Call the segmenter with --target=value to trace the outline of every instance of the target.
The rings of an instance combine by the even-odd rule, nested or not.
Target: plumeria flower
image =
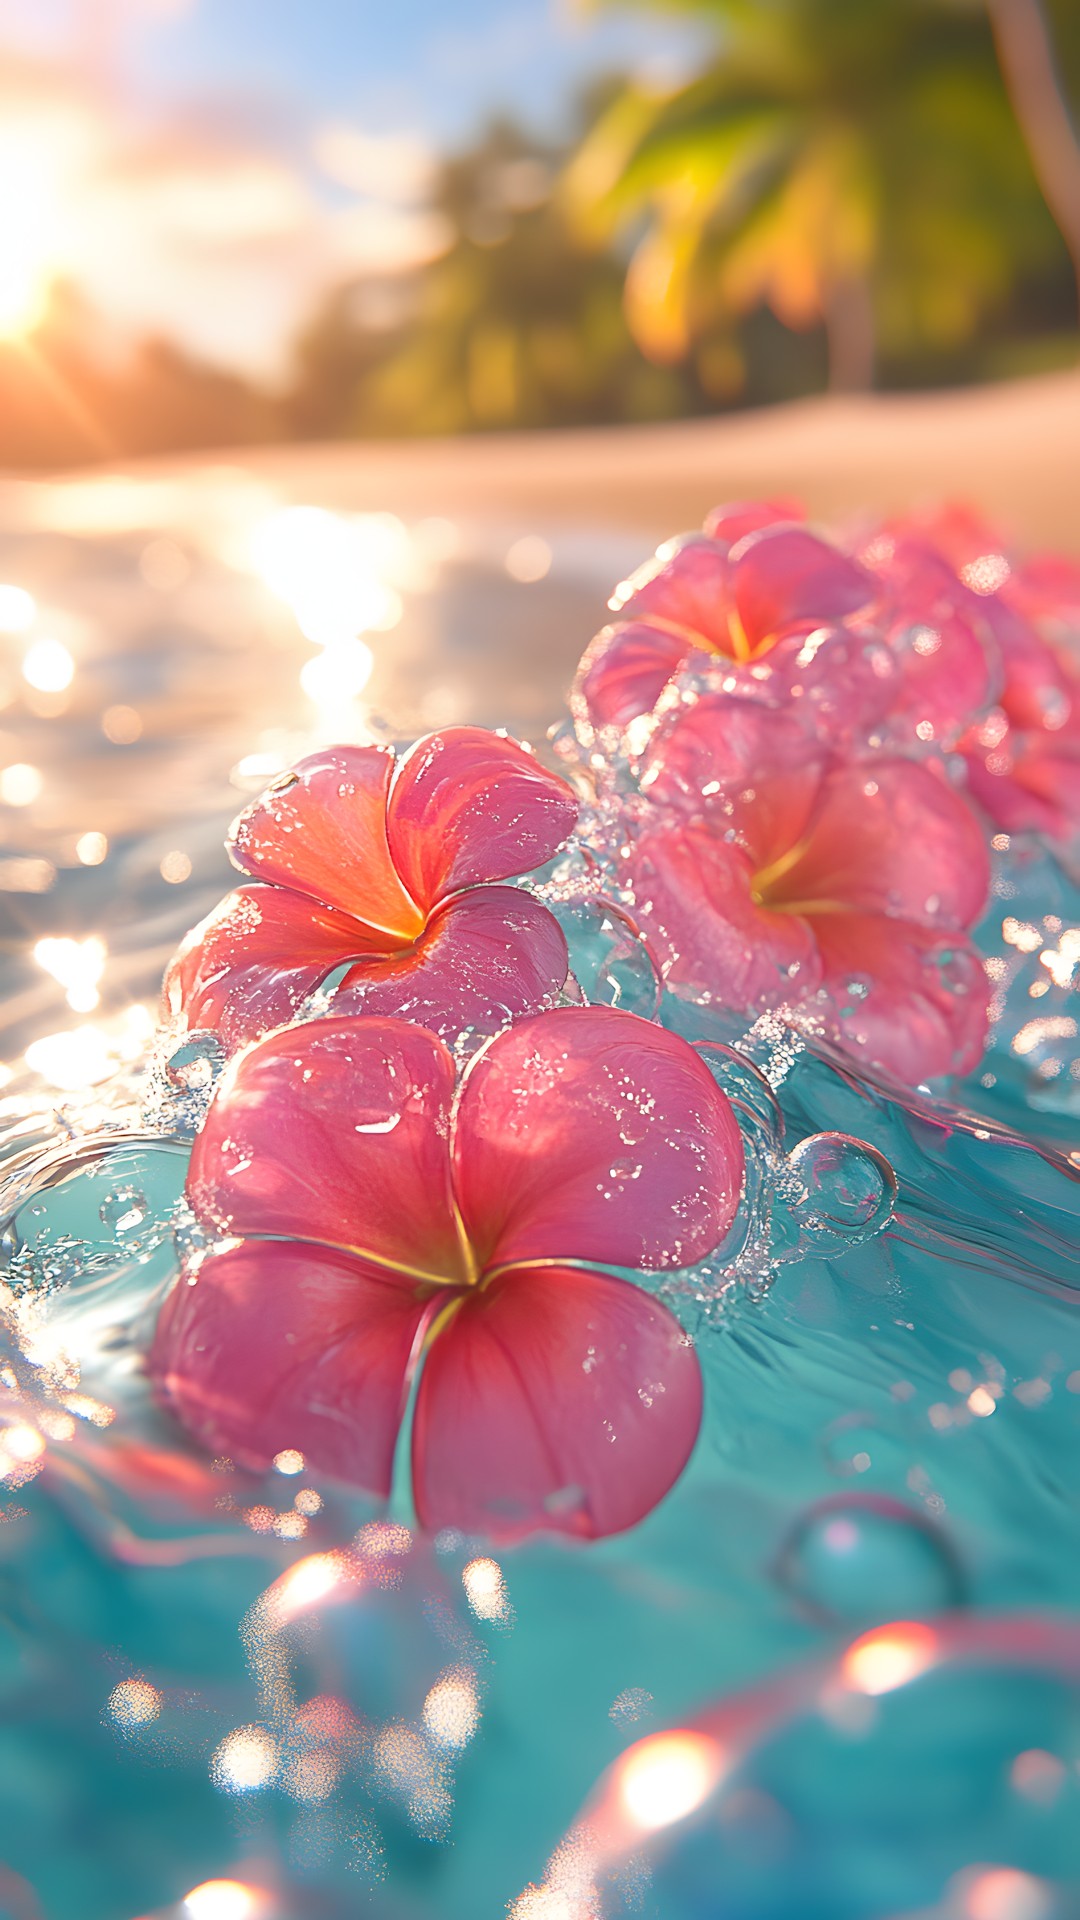
[[[1059,849],[1075,852],[1080,834],[1080,597],[1080,568],[1074,560],[1048,554],[1025,560],[1006,552],[999,534],[968,509],[951,506],[892,529],[899,543],[914,538],[949,561],[982,617],[998,659],[1001,681],[996,705],[980,715],[973,711],[960,745],[966,761],[969,789],[994,825],[1011,834],[1036,831],[1056,843]]]
[[[576,825],[577,804],[569,787],[515,741],[479,728],[457,726],[421,739],[402,759],[377,746],[339,746],[308,755],[238,818],[227,844],[232,862],[255,883],[234,890],[187,938],[166,973],[166,1009],[192,1027],[216,1029],[231,1048],[293,1018],[310,994],[340,968],[348,968],[335,994],[335,1010],[407,1015],[450,1037],[469,1027],[489,1034],[520,1013],[539,1008],[563,987],[568,965],[565,937],[552,915],[529,892],[493,883],[528,872],[547,861]]]
[[[625,851],[623,875],[670,987],[686,995],[749,1011],[783,1007],[803,1009],[827,1036],[908,1083],[972,1068],[980,1054],[986,1029],[987,983],[966,929],[984,907],[989,877],[984,835],[966,801],[929,765],[883,754],[860,762],[839,759],[809,737],[790,715],[768,712],[736,699],[708,695],[675,716],[656,734],[646,757],[640,785],[655,807]]]
[[[615,1009],[563,1008],[523,1020],[476,1054],[457,1091],[453,1058],[435,1035],[401,1020],[335,1016],[271,1035],[232,1061],[194,1146],[186,1192],[201,1222],[234,1240],[179,1283],[162,1308],[149,1366],[161,1396],[208,1449],[260,1470],[283,1448],[300,1450],[311,1467],[381,1496],[389,1492],[398,1433],[416,1371],[422,1362],[411,1437],[413,1493],[421,1524],[512,1536],[540,1527],[588,1538],[623,1530],[651,1511],[683,1469],[699,1427],[702,1389],[698,1361],[678,1322],[661,1302],[606,1267],[663,1270],[698,1262],[726,1235],[737,1209],[743,1166],[742,1142],[730,1106],[697,1053],[676,1035]]]
[[[888,701],[885,731],[895,740],[908,745],[912,735],[925,744],[950,745],[990,703],[1001,682],[1000,653],[982,601],[927,539],[899,529],[875,536],[858,557],[880,580],[880,594],[872,613],[896,661],[897,677]]]
[[[808,699],[824,717],[846,725],[882,706],[881,680],[891,672],[888,654],[871,633],[844,624],[874,599],[875,582],[857,563],[801,525],[792,523],[789,502],[717,509],[706,524],[706,534],[670,543],[618,589],[609,604],[620,618],[594,638],[581,663],[576,690],[577,709],[593,727],[625,727],[635,718],[652,712],[666,687],[685,668],[719,673],[731,688],[761,700]]]

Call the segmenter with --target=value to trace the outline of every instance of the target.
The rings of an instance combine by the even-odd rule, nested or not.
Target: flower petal
[[[194,1145],[187,1183],[188,1197],[199,1216],[229,1234],[282,1235],[330,1246],[437,1279],[464,1279],[454,1214],[447,1140],[455,1079],[453,1059],[435,1035],[397,1019],[331,1018],[274,1033],[235,1059],[227,1070]]]
[[[980,958],[966,935],[876,916],[841,914],[823,917],[814,923],[825,968],[825,986],[833,1004],[832,1026],[837,1039],[846,1047],[908,1084],[973,1070],[981,1056],[986,1037],[988,988]]]
[[[805,518],[805,511],[801,503],[793,498],[778,498],[769,500],[738,501],[722,504],[707,514],[703,529],[707,536],[732,546],[749,534],[777,524],[801,521]]]
[[[168,1012],[185,1015],[189,1028],[215,1028],[231,1050],[293,1018],[305,999],[334,969],[375,944],[370,931],[347,915],[319,908],[307,897],[278,887],[248,886],[231,892],[186,938],[167,970],[163,992]]]
[[[666,984],[701,1001],[741,1009],[770,1009],[817,989],[821,970],[813,935],[805,920],[790,912],[773,912],[754,903],[751,893],[753,864],[745,852],[706,826],[689,823],[645,834],[634,848],[624,871],[634,890],[636,917],[659,957]]]
[[[691,647],[687,636],[661,629],[641,620],[605,628],[591,643],[582,659],[577,685],[591,721],[597,726],[625,726],[637,717],[651,712],[669,680],[683,666]]]
[[[435,910],[421,938],[407,955],[361,961],[346,977],[334,997],[334,1012],[401,1015],[451,1041],[469,1027],[483,1034],[495,1033],[523,1013],[537,1010],[563,987],[568,968],[567,942],[555,917],[531,894],[514,887],[484,886],[456,895]]]
[[[662,549],[622,584],[608,604],[630,621],[661,619],[689,641],[732,658],[732,643],[728,619],[731,604],[730,573],[726,548],[718,542],[696,534]]]
[[[799,857],[769,889],[770,901],[792,912],[805,911],[812,917],[841,909],[903,917],[926,924],[970,925],[985,904],[989,883],[988,855],[982,830],[965,798],[927,766],[907,759],[881,759],[837,767],[825,780],[818,807]]]
[[[380,747],[343,746],[323,749],[304,758],[237,818],[227,847],[234,864],[255,878],[289,887],[327,906],[343,909],[375,930],[389,934],[391,945],[407,944],[421,928],[424,917],[396,873],[387,840],[386,809],[394,763],[392,755]]]
[[[574,829],[579,805],[567,784],[513,740],[479,727],[453,727],[428,736],[415,744],[397,766],[386,816],[389,845],[396,869],[412,895],[427,910],[447,894],[478,883],[501,880],[527,872],[545,863]]]
[[[250,1242],[205,1259],[193,1285],[181,1279],[161,1309],[148,1365],[158,1396],[209,1451],[228,1455],[245,1467],[265,1471],[278,1451],[298,1449],[310,1470],[330,1474],[380,1496],[389,1493],[395,1443],[407,1396],[410,1364],[423,1322],[431,1311],[431,1294],[387,1271],[340,1254],[276,1242]]]
[[[1039,832],[1062,844],[1075,841],[1080,830],[1080,744],[1074,728],[1067,737],[1042,731],[1026,733],[1007,729],[1001,739],[988,751],[972,736],[964,746],[970,792],[996,824],[1009,833]]]
[[[737,1209],[743,1166],[742,1142],[730,1105],[688,1043],[636,1016],[609,1008],[564,1008],[523,1020],[477,1055],[465,1077],[453,1138],[454,1185],[465,1225],[482,1267],[538,1259],[578,1259],[652,1268],[690,1265],[707,1254],[725,1234]]]
[[[685,812],[723,816],[750,851],[756,863],[764,864],[797,842],[806,829],[823,776],[823,751],[793,716],[743,699],[704,695],[657,731],[645,756],[640,786],[652,799]]]
[[[875,584],[867,573],[833,546],[803,528],[782,526],[750,534],[731,551],[733,603],[751,652],[755,652],[794,625],[823,625],[858,611],[875,597]]]
[[[418,1392],[412,1445],[414,1494],[418,1516],[428,1528],[455,1527],[505,1540],[539,1528],[591,1539],[621,1531],[644,1518],[673,1485],[690,1455],[701,1421],[702,1388],[699,1364],[686,1336],[666,1307],[634,1286],[605,1273],[556,1267],[506,1272],[469,1297],[435,1340],[427,1356]]]

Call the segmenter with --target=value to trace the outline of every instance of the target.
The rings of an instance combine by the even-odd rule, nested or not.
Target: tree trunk
[[[986,0],[1001,72],[1042,193],[1069,250],[1076,276],[1080,319],[1080,145],[1057,72],[1048,26],[1040,0]]]
[[[829,289],[825,313],[825,322],[828,351],[828,387],[832,392],[865,392],[873,388],[875,371],[875,325],[871,288],[866,277],[851,276],[835,281]]]

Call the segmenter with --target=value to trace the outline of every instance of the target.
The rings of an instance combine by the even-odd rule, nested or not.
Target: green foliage
[[[665,93],[630,84],[615,97],[586,138],[566,177],[565,192],[579,229],[598,241],[637,236],[627,279],[627,310],[636,339],[659,362],[679,363],[709,330],[767,304],[789,329],[825,323],[832,336],[835,378],[869,371],[871,347],[895,364],[964,347],[1031,277],[1051,280],[1068,266],[1062,242],[1043,200],[1001,76],[987,12],[978,0],[674,0],[665,10],[701,15],[716,28],[715,51],[696,76]],[[1080,9],[1063,5],[1053,14],[1065,73],[1080,68]]]
[[[573,229],[552,190],[563,156],[539,148],[511,125],[499,124],[474,149],[446,163],[436,200],[452,238],[444,255],[407,282],[384,286],[372,307],[372,288],[338,296],[300,345],[300,374],[290,404],[291,418],[301,431],[406,435],[656,417],[682,412],[700,403],[700,391],[684,374],[649,364],[630,335],[622,303],[623,263],[608,249]]]

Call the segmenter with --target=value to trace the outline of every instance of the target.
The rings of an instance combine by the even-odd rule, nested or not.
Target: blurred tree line
[[[1080,154],[1074,130],[1080,91],[1080,0],[643,0],[655,9],[702,16],[714,45],[698,72],[674,87],[614,79],[583,102],[578,133],[560,150],[505,120],[443,166],[434,198],[454,238],[441,257],[410,273],[339,287],[298,340],[287,385],[274,395],[194,362],[173,346],[153,341],[121,369],[95,349],[92,319],[69,290],[29,345],[0,347],[0,460],[20,464],[296,437],[396,436],[673,418],[837,387],[931,385],[1030,371],[1075,359],[1080,278]]]

